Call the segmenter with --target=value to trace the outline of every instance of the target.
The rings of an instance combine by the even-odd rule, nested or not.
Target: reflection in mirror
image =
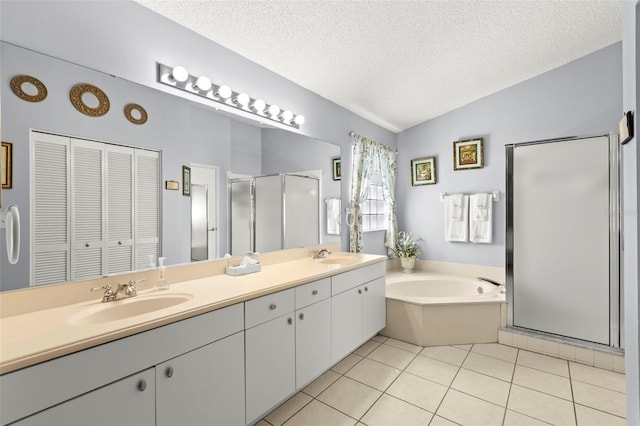
[[[208,185],[209,212],[207,220],[206,257],[201,251],[195,259],[210,259],[220,257],[229,250],[229,229],[227,179],[228,175],[260,176],[281,173],[313,174],[319,178],[319,198],[323,207],[326,198],[340,198],[340,184],[331,178],[332,158],[340,157],[340,147],[284,130],[262,127],[256,124],[216,112],[214,108],[197,103],[7,43],[0,42],[0,76],[3,86],[7,87],[12,77],[21,74],[31,75],[44,83],[48,92],[47,98],[40,103],[26,102],[8,91],[1,97],[2,140],[14,143],[14,165],[13,188],[3,191],[3,204],[19,206],[22,218],[20,261],[15,265],[8,264],[5,247],[0,247],[0,290],[24,288],[31,285],[33,251],[32,232],[31,167],[30,130],[159,152],[160,223],[158,255],[166,257],[168,265],[187,263],[192,260],[192,237],[191,226],[192,198],[182,194],[182,166],[192,167],[192,184]],[[79,82],[98,86],[110,99],[111,109],[99,118],[78,113],[69,100],[69,90]],[[132,123],[125,117],[125,105],[136,103],[146,110],[149,119],[143,124]],[[318,208],[319,242],[340,242],[339,237],[327,233],[326,208]],[[165,189],[165,181],[179,181],[181,190]],[[146,258],[134,264],[133,269],[146,268],[150,261]],[[92,100],[83,98],[87,106],[93,106]],[[110,271],[102,270],[98,275],[107,275]],[[72,245],[73,237],[64,244]],[[198,176],[196,170],[205,171]],[[46,281],[54,284],[58,279]]]

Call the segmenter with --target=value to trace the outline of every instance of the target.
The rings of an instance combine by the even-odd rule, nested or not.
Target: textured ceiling
[[[251,1],[135,0],[141,4],[377,124],[393,132],[398,132],[566,63],[621,40],[621,1],[562,0],[552,1],[399,1],[323,1],[319,0]]]

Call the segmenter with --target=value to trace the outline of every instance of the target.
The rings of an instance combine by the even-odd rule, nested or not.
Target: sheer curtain
[[[361,207],[367,198],[371,181],[371,171],[374,164],[379,164],[381,172],[383,193],[383,197],[389,213],[385,241],[385,245],[390,252],[396,247],[397,229],[395,195],[395,187],[397,168],[395,151],[370,139],[357,135],[351,134],[353,146],[351,188],[350,208],[349,212],[350,216],[348,222],[350,229],[350,251],[356,253],[362,252],[362,230]]]

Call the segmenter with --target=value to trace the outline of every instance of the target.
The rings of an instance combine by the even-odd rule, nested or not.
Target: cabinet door
[[[253,422],[273,408],[295,391],[295,328],[292,314],[282,316],[245,331],[246,349],[246,417],[247,423]]]
[[[154,367],[144,371],[120,380],[58,405],[12,424],[16,426],[34,426],[38,425],[47,426],[84,426],[88,424],[95,426],[110,426],[114,425],[127,426],[155,426],[155,376]]]
[[[106,229],[107,235],[107,261],[106,268],[108,274],[112,274],[134,270],[133,257],[133,227],[134,221],[133,198],[133,183],[134,179],[133,170],[134,148],[106,145],[106,185],[107,225]]]
[[[135,200],[134,208],[135,212],[134,237],[135,269],[143,269],[149,267],[149,257],[158,258],[160,251],[160,199],[160,160],[158,152],[136,149],[134,158],[135,180],[134,196]]]
[[[386,286],[385,278],[382,277],[363,285],[363,336],[363,340],[368,339],[376,334],[386,326]]]
[[[362,287],[357,287],[334,296],[332,299],[332,361],[336,362],[343,358],[356,348],[362,343],[363,323]]]
[[[298,390],[320,375],[332,365],[331,340],[331,299],[325,300],[296,311],[296,383]]]
[[[244,334],[240,332],[156,366],[157,426],[194,425],[245,425],[244,400]]]

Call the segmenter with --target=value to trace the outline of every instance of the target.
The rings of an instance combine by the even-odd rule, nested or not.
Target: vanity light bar
[[[264,100],[257,98],[251,98],[248,94],[234,91],[226,85],[215,85],[207,76],[191,76],[183,66],[172,67],[162,64],[158,64],[158,82],[210,100],[256,115],[263,119],[268,119],[298,129],[305,121],[305,117],[300,114],[295,114],[289,110],[284,110],[274,104],[267,104]]]

